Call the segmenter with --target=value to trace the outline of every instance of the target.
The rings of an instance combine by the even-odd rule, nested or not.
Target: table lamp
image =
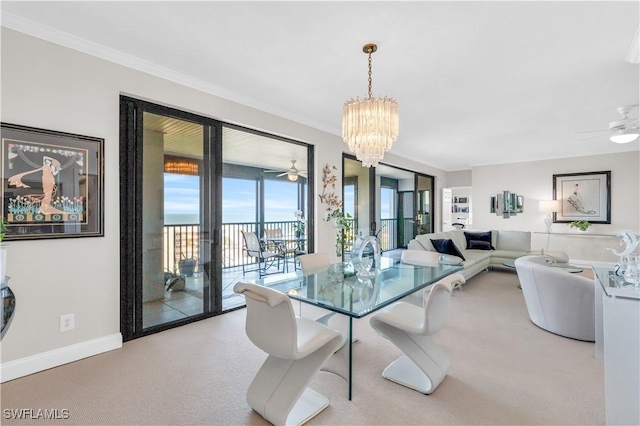
[[[539,204],[539,208],[541,212],[546,212],[546,216],[544,220],[546,227],[546,232],[550,233],[553,220],[552,213],[561,211],[561,204],[560,200],[542,200]]]

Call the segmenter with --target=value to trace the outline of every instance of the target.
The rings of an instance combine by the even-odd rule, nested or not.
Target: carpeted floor
[[[452,364],[450,373],[432,395],[426,396],[383,379],[379,373],[401,353],[371,329],[367,317],[354,325],[360,341],[354,344],[354,398],[348,402],[346,382],[336,374],[320,371],[311,386],[331,399],[331,405],[308,423],[322,425],[472,425],[581,425],[605,423],[603,362],[594,357],[594,344],[560,337],[540,329],[529,321],[521,291],[515,273],[494,271],[481,273],[467,282],[464,291],[454,293],[449,323],[434,338],[450,356]],[[155,425],[260,425],[268,423],[249,408],[245,400],[246,389],[266,356],[247,339],[244,330],[244,309],[126,343],[123,348],[6,383],[1,385],[2,424]],[[68,410],[68,420],[10,420],[9,409],[31,409]],[[341,366],[341,357],[337,354],[327,367]],[[312,308],[303,306],[304,316]]]

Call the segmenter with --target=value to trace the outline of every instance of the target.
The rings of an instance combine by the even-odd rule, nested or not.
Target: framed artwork
[[[103,139],[5,123],[1,123],[1,212],[8,224],[5,240],[45,239],[67,237],[99,237],[104,235],[103,222],[104,185],[103,166]]]
[[[554,199],[561,201],[561,210],[554,214],[554,223],[567,223],[578,220],[586,220],[592,223],[611,224],[611,171],[594,172],[562,174],[553,175],[553,187]]]

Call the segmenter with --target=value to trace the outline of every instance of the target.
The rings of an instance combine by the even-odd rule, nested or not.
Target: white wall
[[[462,171],[455,171],[446,173],[446,183],[447,187],[468,187],[472,185],[472,170],[464,170]]]
[[[342,153],[347,149],[340,137],[141,72],[10,30],[2,28],[1,120],[5,122],[97,137],[105,139],[105,237],[13,242],[8,257],[8,274],[12,277],[11,286],[17,296],[17,306],[11,328],[3,339],[1,351],[3,380],[7,380],[7,371],[19,365],[21,374],[28,374],[33,360],[47,358],[52,361],[39,364],[46,368],[72,360],[63,352],[72,347],[78,358],[119,346],[120,333],[119,194],[119,96],[123,94],[299,140],[316,145],[315,157],[316,165],[315,195],[321,193],[322,183],[319,177],[325,163],[338,166],[337,177],[341,176]],[[334,230],[316,213],[316,250],[334,253]],[[436,176],[443,176],[445,172],[387,153],[385,163]],[[59,315],[75,313],[75,330],[59,333]],[[97,350],[86,349],[94,343]],[[109,339],[109,344],[100,346],[105,339]],[[323,212],[322,206],[317,205],[317,212]]]
[[[576,230],[571,230],[567,224],[556,223],[552,225],[552,233],[573,233],[577,235],[550,235],[548,249],[566,251],[572,259],[598,261],[616,261],[616,257],[605,248],[620,248],[618,237],[589,236],[589,234],[605,234],[614,235],[617,230],[629,229],[638,233],[640,229],[640,151],[634,152],[553,160],[478,167],[472,169],[473,224],[475,229],[501,229],[545,232],[544,219],[545,213],[539,211],[538,201],[553,199],[553,174],[559,174],[611,170],[611,224],[593,224],[587,234],[583,234]],[[524,212],[508,219],[489,213],[490,198],[505,190],[524,196]],[[532,245],[536,248],[546,247],[547,234],[533,234]]]

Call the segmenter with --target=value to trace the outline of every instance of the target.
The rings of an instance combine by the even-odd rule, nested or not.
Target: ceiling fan
[[[295,164],[298,160],[291,160],[291,164],[290,168],[286,171],[276,176],[280,177],[286,175],[288,180],[293,182],[298,180],[298,176],[306,177],[306,172],[300,170],[296,168]],[[277,173],[283,170],[266,170],[265,173],[273,172]]]
[[[611,142],[620,143],[626,143],[634,141],[639,137],[638,118],[629,118],[628,116],[631,111],[639,105],[637,104],[633,105],[623,106],[617,108],[618,113],[622,115],[621,120],[610,122],[608,129],[585,131],[580,131],[575,133],[599,133],[596,135],[581,139],[582,140],[587,140],[609,134]]]

